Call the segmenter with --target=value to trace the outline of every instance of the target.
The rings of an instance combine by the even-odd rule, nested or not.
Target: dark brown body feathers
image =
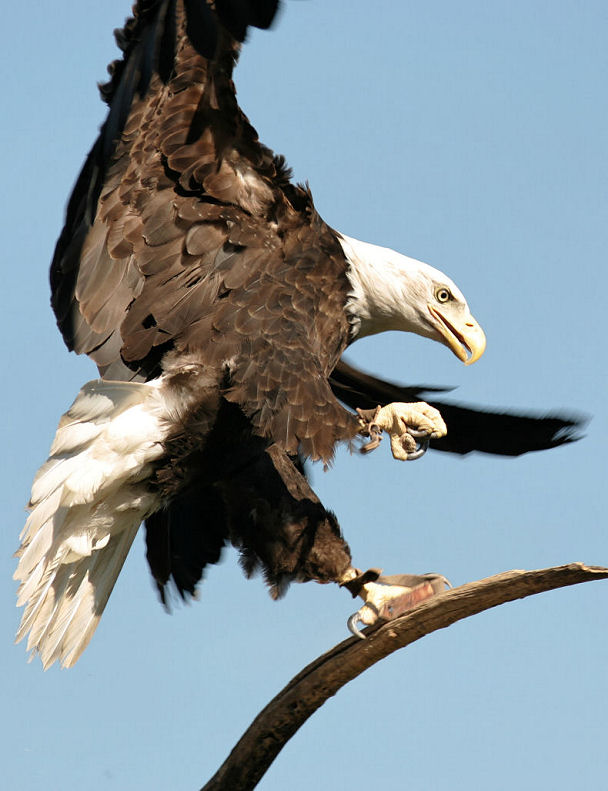
[[[354,437],[358,421],[333,395],[327,380],[349,340],[349,323],[344,308],[349,288],[344,255],[335,235],[316,213],[309,190],[291,184],[285,163],[262,144],[236,102],[232,71],[247,24],[269,25],[277,3],[237,3],[250,13],[239,20],[230,16],[230,3],[216,3],[217,15],[202,1],[194,2],[140,2],[118,39],[126,56],[111,67],[112,79],[101,91],[110,106],[109,116],[77,182],[51,269],[53,306],[67,346],[94,359],[104,379],[149,379],[162,375],[176,376],[175,384],[197,393],[187,419],[174,426],[153,484],[162,493],[166,507],[148,519],[148,559],[161,589],[172,575],[180,592],[192,593],[206,563],[215,562],[228,539],[241,548],[248,573],[261,565],[276,594],[289,578],[334,578],[348,566],[350,558],[334,518],[325,512],[298,469],[297,454],[330,461],[336,442]],[[329,537],[322,552],[315,542],[325,531]]]

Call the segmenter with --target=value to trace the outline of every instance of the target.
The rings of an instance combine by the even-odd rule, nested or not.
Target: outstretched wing
[[[576,440],[576,432],[585,423],[584,419],[574,416],[552,415],[543,416],[523,415],[511,412],[496,412],[483,409],[427,399],[425,394],[447,389],[421,385],[408,387],[383,381],[361,371],[341,360],[336,367],[330,379],[331,387],[338,398],[350,406],[370,409],[396,401],[412,402],[423,399],[440,411],[449,430],[445,437],[430,442],[431,448],[452,453],[465,454],[475,451],[499,455],[516,456],[532,451],[548,449]]]
[[[171,364],[198,363],[214,375],[226,398],[239,404],[258,432],[277,442],[286,450],[329,460],[336,440],[350,438],[356,431],[356,421],[336,400],[326,381],[348,339],[348,327],[343,308],[349,288],[343,251],[335,237],[315,211],[309,191],[291,184],[284,162],[259,142],[256,132],[238,107],[231,75],[247,25],[268,26],[278,3],[189,0],[138,0],[133,17],[118,37],[125,58],[113,66],[112,78],[102,91],[110,106],[108,117],[77,181],[51,268],[52,302],[67,347],[94,358],[104,379],[153,379]]]
[[[257,248],[272,244],[261,224],[243,223],[243,217],[261,215],[273,200],[274,180],[284,175],[237,106],[231,72],[248,25],[269,26],[278,0],[215,3],[215,11],[203,0],[138,0],[133,16],[116,36],[125,56],[110,67],[112,78],[101,90],[111,109],[77,181],[51,267],[52,305],[68,348],[90,355],[108,378],[150,377],[158,372],[158,359],[180,331],[199,317],[218,293],[218,277],[204,281],[211,267],[230,267],[230,245],[241,246],[255,239]],[[229,228],[239,226],[239,240],[230,240]],[[256,257],[250,249],[242,258]]]

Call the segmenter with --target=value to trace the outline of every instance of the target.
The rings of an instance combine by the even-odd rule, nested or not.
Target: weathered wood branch
[[[452,589],[422,603],[405,615],[367,630],[367,640],[351,638],[339,644],[304,668],[258,715],[236,745],[222,766],[200,791],[249,791],[255,787],[285,744],[311,715],[343,686],[380,660],[392,653],[439,629],[449,626],[457,621],[510,601],[558,588],[608,577],[608,568],[573,564],[531,571],[513,570]]]

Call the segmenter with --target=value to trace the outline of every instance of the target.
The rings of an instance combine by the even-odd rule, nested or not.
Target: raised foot
[[[361,433],[371,438],[369,443],[362,449],[366,452],[372,450],[379,445],[382,430],[389,433],[393,457],[399,460],[413,460],[421,457],[428,447],[429,441],[446,435],[447,429],[439,411],[424,402],[408,403],[395,402],[382,407],[378,406],[375,410],[357,410],[361,424]]]
[[[372,570],[345,585],[354,593],[365,600],[361,608],[348,619],[347,625],[352,634],[364,640],[365,636],[360,630],[359,625],[370,626],[380,620],[387,621],[400,616],[421,602],[443,591],[451,585],[445,577],[437,574],[380,576],[376,570]],[[358,582],[362,582],[358,587],[358,593],[353,592]]]

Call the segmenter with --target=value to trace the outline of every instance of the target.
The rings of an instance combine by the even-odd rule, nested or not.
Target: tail
[[[163,454],[162,442],[168,432],[159,382],[145,383],[97,381],[86,383],[67,413],[62,417],[47,461],[39,470],[34,480],[29,508],[31,512],[22,533],[18,567],[14,576],[21,581],[18,593],[18,606],[26,605],[17,637],[18,642],[29,632],[27,649],[40,656],[45,669],[58,659],[67,668],[75,663],[91,639],[142,520],[160,506],[160,499],[147,485],[155,461]]]

